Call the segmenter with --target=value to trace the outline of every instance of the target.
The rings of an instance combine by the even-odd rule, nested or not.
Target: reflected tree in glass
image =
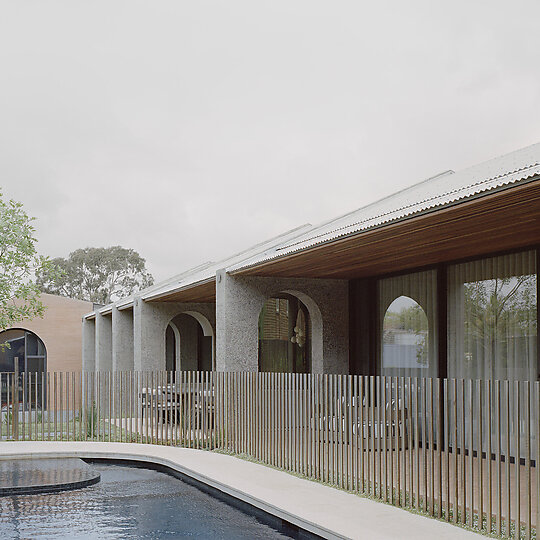
[[[428,319],[424,310],[415,300],[406,296],[400,296],[391,303],[385,314],[383,322],[383,368],[402,368],[411,369],[428,367]]]

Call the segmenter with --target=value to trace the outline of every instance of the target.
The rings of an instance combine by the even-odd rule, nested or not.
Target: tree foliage
[[[412,305],[404,306],[397,310],[388,310],[384,316],[383,329],[383,344],[395,344],[398,333],[416,336],[415,342],[407,344],[415,349],[415,354],[418,365],[428,365],[428,320],[424,311],[420,305],[415,302]]]
[[[465,284],[464,290],[465,300],[465,347],[471,357],[475,355],[471,352],[480,350],[491,358],[505,359],[509,342],[515,347],[518,340],[532,336],[536,336],[537,331],[536,304],[536,276],[532,275],[517,276],[476,281]]]
[[[31,319],[44,314],[44,308],[39,296],[40,290],[33,278],[36,273],[49,272],[54,277],[55,272],[47,258],[38,255],[36,248],[35,230],[31,223],[35,218],[30,218],[25,212],[21,203],[11,200],[5,200],[0,191],[0,330],[4,330],[25,319]]]
[[[60,276],[56,276],[48,271],[39,272],[37,281],[43,292],[76,298],[102,304],[107,304],[153,284],[153,276],[146,270],[145,261],[136,251],[117,246],[106,248],[92,248],[78,249],[71,253],[68,258],[56,258],[51,261],[60,272]]]
[[[389,311],[385,314],[384,325],[385,330],[400,330],[416,334],[426,333],[428,329],[428,322],[425,313],[419,304],[416,304],[402,308],[398,311]]]

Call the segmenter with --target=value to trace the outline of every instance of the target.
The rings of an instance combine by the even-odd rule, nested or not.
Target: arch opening
[[[305,304],[297,297],[289,293],[282,293],[266,300],[260,312],[258,323],[258,366],[260,372],[310,373],[312,369],[312,327],[310,313]]]
[[[405,372],[412,373],[429,368],[429,322],[426,313],[420,304],[410,297],[403,295],[395,299],[388,307],[383,318],[382,345],[382,356],[381,370],[383,375],[397,375]]]
[[[32,387],[32,395],[37,389],[38,398],[37,403],[41,403],[43,392],[41,373],[46,373],[47,369],[47,352],[44,342],[34,333],[28,330],[15,328],[6,330],[0,333],[0,372],[18,372],[19,376],[19,387],[22,391],[24,383],[27,385],[26,392],[30,392],[30,384]],[[2,403],[5,403],[7,399],[7,387],[2,386]],[[32,377],[24,377],[24,373],[31,373]]]
[[[165,334],[166,350],[165,366],[167,371],[213,371],[215,364],[215,357],[214,353],[215,347],[214,332],[211,324],[205,316],[197,312],[187,311],[176,316],[168,323]]]

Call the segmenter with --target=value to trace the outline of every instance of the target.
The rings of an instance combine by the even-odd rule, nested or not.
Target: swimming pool
[[[61,493],[4,497],[0,498],[0,538],[36,538],[110,539],[133,538],[147,539],[168,538],[226,539],[264,539],[293,538],[297,536],[294,532],[279,530],[267,522],[206,493],[182,480],[154,470],[106,464],[93,464],[101,474],[101,483],[84,489]]]

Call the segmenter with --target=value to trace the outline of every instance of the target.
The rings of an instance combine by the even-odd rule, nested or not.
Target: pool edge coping
[[[391,540],[402,536],[411,540],[439,538],[439,540],[473,539],[486,538],[485,535],[432,518],[338,489],[277,469],[233,455],[199,449],[137,443],[94,441],[19,441],[0,444],[0,459],[43,457],[64,457],[68,456],[91,459],[131,460],[137,462],[154,464],[169,468],[239,501],[315,535],[330,539],[377,538]]]
[[[219,481],[163,456],[151,455],[147,453],[141,454],[125,452],[120,453],[111,451],[97,449],[87,450],[76,450],[67,449],[63,450],[40,450],[15,454],[7,454],[0,452],[0,460],[21,459],[76,457],[82,459],[104,459],[112,461],[118,461],[129,460],[141,463],[151,463],[165,467],[184,475],[194,480],[217,490],[231,497],[280,519],[308,532],[329,540],[350,540],[351,537],[343,535],[337,532],[287,511],[259,498]],[[124,443],[104,443],[108,444],[126,444]],[[147,445],[140,445],[146,450]],[[95,444],[81,442],[80,444]],[[74,444],[72,441],[67,444]]]

